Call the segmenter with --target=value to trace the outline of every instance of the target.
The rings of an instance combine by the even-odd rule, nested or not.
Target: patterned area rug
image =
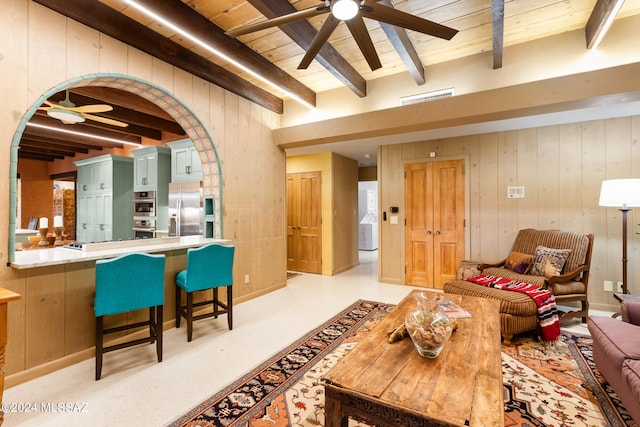
[[[320,382],[323,375],[343,357],[392,309],[393,305],[360,300],[237,380],[170,424],[174,426],[230,427],[241,426],[261,427],[324,426],[324,389]],[[511,346],[503,346],[502,358],[505,407],[505,426],[531,427],[536,426],[620,426],[637,427],[615,395],[603,381],[591,358],[591,338],[563,333],[555,346],[545,346],[537,341],[535,335],[522,335],[515,338]],[[351,420],[349,426],[364,426]]]

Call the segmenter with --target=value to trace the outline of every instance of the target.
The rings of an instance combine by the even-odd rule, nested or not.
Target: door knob
[[[435,233],[436,235],[440,235],[442,233],[440,231],[436,231]]]
[[[428,230],[430,231],[426,231],[428,232],[425,234],[430,235],[432,234],[432,231]]]

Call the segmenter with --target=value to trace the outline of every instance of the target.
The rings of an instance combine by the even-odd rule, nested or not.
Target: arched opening
[[[203,187],[204,195],[214,200],[213,212],[215,219],[213,227],[213,237],[222,238],[222,184],[220,162],[214,145],[207,131],[197,117],[185,106],[164,89],[134,77],[116,74],[93,74],[86,76],[81,76],[62,83],[44,93],[27,111],[20,123],[12,141],[10,157],[10,202],[8,259],[11,263],[15,258],[15,238],[17,194],[17,168],[19,144],[26,126],[40,105],[51,96],[59,91],[75,87],[90,86],[98,86],[114,88],[130,92],[139,96],[157,105],[169,114],[184,130],[193,143],[199,153],[203,168]]]

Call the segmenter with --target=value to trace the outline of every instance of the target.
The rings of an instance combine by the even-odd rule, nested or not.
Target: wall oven
[[[155,191],[138,191],[134,193],[134,216],[155,216],[156,195]]]
[[[134,201],[133,199],[134,210],[133,214],[134,220],[134,225],[133,230],[135,239],[153,238],[156,237],[156,221],[155,217],[156,213],[156,195],[155,191],[138,191],[134,193]]]
[[[137,239],[153,238],[156,237],[156,233],[155,220],[144,220],[136,219],[134,221],[134,225],[133,229],[134,233],[134,238]]]

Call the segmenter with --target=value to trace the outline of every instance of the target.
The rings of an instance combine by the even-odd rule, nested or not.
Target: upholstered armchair
[[[524,229],[517,234],[509,256],[501,261],[493,264],[480,264],[478,268],[482,274],[487,274],[505,277],[524,282],[531,283],[550,290],[558,303],[577,301],[581,303],[581,309],[561,313],[561,320],[581,316],[583,323],[587,322],[589,305],[587,295],[589,274],[594,238],[593,234],[585,234],[556,230],[546,230]],[[509,260],[515,253],[529,256],[530,265],[521,273],[510,264]],[[555,271],[549,265],[550,261],[558,251],[565,251],[566,257],[560,269]],[[551,249],[545,253],[540,251],[539,247]],[[541,264],[547,268],[535,267]],[[544,275],[550,272],[552,275]]]
[[[580,303],[578,309],[558,312],[560,321],[580,316],[583,322],[587,322],[589,305],[587,292],[590,266],[594,239],[593,235],[556,230],[524,229],[518,232],[510,253],[505,259],[495,263],[482,263],[477,266],[477,272],[484,275],[497,276],[546,288],[554,294],[557,303],[574,302]],[[538,313],[536,305],[531,298],[523,294],[506,290],[480,286],[465,280],[455,280],[444,285],[444,292],[500,300],[501,333],[506,342],[510,341],[514,334],[536,329],[538,325]]]

